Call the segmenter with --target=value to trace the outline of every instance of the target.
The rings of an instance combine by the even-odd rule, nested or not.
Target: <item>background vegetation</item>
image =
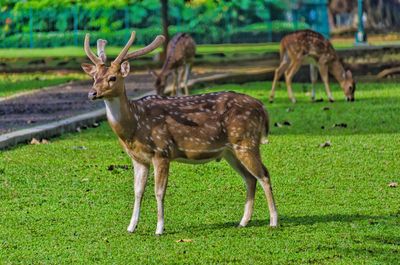
[[[303,92],[305,86],[297,83],[294,88],[299,102],[294,106],[288,102],[285,89],[278,90],[275,104],[267,104],[267,88],[272,87],[270,82],[225,85],[206,91],[233,90],[247,93],[264,101],[271,117],[272,132],[269,138],[270,144],[262,146],[262,157],[270,171],[280,217],[280,228],[268,229],[268,215],[266,203],[260,187],[258,187],[254,217],[247,228],[241,229],[236,228],[242,214],[245,195],[245,189],[241,179],[225,162],[196,165],[172,164],[169,186],[166,197],[166,233],[160,237],[155,237],[156,209],[152,176],[145,193],[141,218],[137,232],[130,235],[126,231],[132,209],[133,195],[132,171],[129,160],[107,124],[103,123],[99,128],[50,140],[51,144],[27,145],[0,153],[0,262],[5,263],[82,263],[213,264],[217,263],[260,264],[397,264],[400,253],[400,226],[399,189],[387,186],[391,181],[399,181],[400,153],[400,90],[397,83],[376,83],[360,85],[356,102],[348,103],[341,99],[343,94],[337,84],[333,86],[336,103],[312,103]],[[290,121],[291,126],[275,127],[274,122]],[[331,140],[332,147],[320,148],[319,144]],[[348,127],[333,127],[337,123],[346,123]],[[324,94],[320,83],[318,97]]]
[[[109,41],[118,45],[123,44],[132,28],[138,29],[138,44],[149,42],[155,34],[161,33],[161,23],[160,4],[159,0],[125,1],[107,1],[103,0],[95,1],[34,1],[4,1],[0,14],[0,27],[3,31],[0,35],[0,47],[28,47],[33,42],[35,46],[42,47],[63,46],[81,43],[85,33],[89,31],[94,34],[94,39],[100,34]],[[169,0],[169,9],[170,35],[183,31],[190,32],[199,43],[248,42],[258,42],[272,38],[272,34],[279,36],[283,33],[297,29],[309,27],[307,14],[293,21],[291,17],[289,1],[240,0],[230,1],[225,0],[211,1],[195,1]]]

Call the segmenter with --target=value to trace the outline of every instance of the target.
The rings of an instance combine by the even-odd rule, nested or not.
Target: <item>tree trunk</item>
[[[169,33],[168,29],[169,25],[168,12],[168,0],[161,0],[161,13],[162,19],[163,35],[164,35],[166,39],[163,45],[163,51],[161,54],[161,58],[159,58],[163,61],[165,59],[167,51],[167,48],[169,40]]]

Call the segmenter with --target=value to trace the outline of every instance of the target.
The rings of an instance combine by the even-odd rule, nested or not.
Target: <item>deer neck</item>
[[[134,120],[133,107],[130,103],[127,96],[124,87],[123,92],[119,96],[104,100],[106,108],[107,119],[114,132],[117,134],[120,139],[125,140],[132,138],[136,130],[136,123]]]
[[[345,81],[345,70],[342,64],[339,60],[335,60],[331,65],[331,71],[330,71],[337,81],[341,84]]]

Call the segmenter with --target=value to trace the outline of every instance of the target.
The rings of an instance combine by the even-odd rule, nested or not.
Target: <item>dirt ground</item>
[[[61,120],[70,117],[96,110],[104,107],[103,101],[92,101],[88,100],[87,94],[91,86],[92,81],[85,81],[65,85],[52,89],[39,90],[29,94],[8,99],[0,102],[0,134],[4,134],[16,130],[35,126]],[[137,74],[132,74],[127,78],[126,83],[127,93],[129,97],[136,97],[153,90],[154,80],[152,76],[146,73],[139,73]],[[192,75],[194,77],[207,76],[216,72],[205,72],[200,70]]]

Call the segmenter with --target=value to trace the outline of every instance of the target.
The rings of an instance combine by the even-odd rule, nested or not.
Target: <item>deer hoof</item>
[[[334,99],[333,98],[329,98],[329,102],[332,103],[334,102]]]
[[[133,233],[135,231],[136,227],[132,226],[129,226],[127,229],[127,230],[129,233]]]

